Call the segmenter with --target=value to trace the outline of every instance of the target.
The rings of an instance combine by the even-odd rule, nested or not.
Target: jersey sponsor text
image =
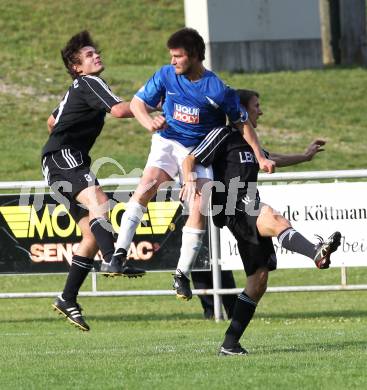
[[[173,118],[181,122],[189,123],[191,124],[195,124],[199,123],[199,116],[200,110],[199,108],[189,107],[179,104],[175,103],[174,106],[174,113]]]

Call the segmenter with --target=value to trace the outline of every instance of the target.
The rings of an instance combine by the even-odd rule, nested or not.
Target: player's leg
[[[76,200],[89,210],[89,222],[90,228],[96,239],[98,246],[102,253],[103,258],[100,270],[103,275],[110,276],[122,275],[130,277],[143,276],[145,271],[127,264],[126,257],[114,255],[115,250],[113,232],[113,228],[107,216],[107,212],[109,208],[109,201],[107,196],[97,184],[84,189],[76,195]]]
[[[335,252],[340,244],[340,240],[341,236],[339,232],[336,232],[332,235],[324,242],[320,237],[320,242],[316,244],[313,244],[291,226],[290,222],[276,211],[267,205],[263,205],[260,214],[257,219],[257,227],[261,236],[266,237],[277,237],[281,246],[288,250],[302,254],[312,259],[318,268],[322,269],[329,268],[330,262],[330,255]]]
[[[242,260],[247,277],[247,285],[243,292],[238,296],[231,322],[225,334],[225,338],[219,352],[220,355],[243,355],[247,354],[246,349],[242,348],[239,341],[250,322],[255,312],[258,303],[262,297],[266,290],[269,271],[276,269],[276,257],[272,241],[269,237],[261,237],[256,230],[256,217],[250,217],[244,213],[238,213],[234,216],[227,219],[227,225],[237,241],[238,250]]]
[[[83,317],[81,307],[77,302],[77,296],[82,285],[88,274],[93,267],[94,257],[98,250],[97,242],[89,227],[89,217],[86,215],[77,222],[82,234],[82,239],[74,256],[73,256],[68,275],[62,294],[58,297],[56,299],[53,305],[54,309],[65,316],[69,321],[83,331],[88,331],[90,328]]]
[[[89,225],[91,230],[102,253],[103,259],[106,263],[110,263],[114,248],[113,229],[111,224],[107,217],[107,213],[109,208],[109,201],[107,196],[97,184],[83,189],[76,196],[76,201],[79,203],[89,211]]]
[[[55,152],[46,156],[44,160],[44,170],[48,171],[47,178],[49,183],[55,194],[55,199],[64,204],[69,212],[72,212],[77,216],[84,211],[89,212],[90,224],[92,232],[95,236],[98,245],[102,252],[105,261],[109,262],[113,253],[113,244],[112,227],[110,223],[107,219],[108,203],[108,199],[106,195],[99,186],[98,180],[90,169],[90,157],[76,150],[64,149]],[[80,207],[76,206],[80,203]]]
[[[190,281],[189,277],[193,266],[201,248],[204,235],[206,231],[205,228],[205,216],[201,211],[207,206],[207,200],[205,196],[197,194],[191,199],[189,206],[189,215],[185,225],[182,230],[182,240],[179,259],[174,278],[173,286],[176,291],[177,297],[184,300],[190,300],[192,297],[192,292],[190,286]],[[197,186],[199,190],[210,180],[207,179],[197,179]]]
[[[196,271],[191,273],[192,282],[195,289],[210,289],[214,287],[212,281],[213,275],[211,271]],[[204,319],[212,319],[214,315],[214,301],[212,295],[200,295],[199,297],[202,307],[204,311]]]
[[[174,277],[173,288],[176,289],[177,297],[184,300],[190,300],[192,295],[189,276],[201,248],[205,230],[206,219],[205,218],[211,193],[211,183],[213,178],[213,174],[211,166],[206,168],[201,165],[196,165],[195,169],[197,177],[196,185],[199,192],[195,196],[191,198],[188,205],[189,215],[185,225],[182,231],[182,241],[179,259]],[[179,165],[182,166],[182,160]]]
[[[234,309],[237,299],[237,294],[232,294],[234,295],[223,295],[222,298],[223,305],[227,315],[227,318],[230,319],[232,318]],[[221,271],[221,276],[222,288],[229,289],[236,288],[236,285],[234,277],[233,272],[229,270],[225,271]]]
[[[55,199],[60,203],[64,204],[70,215],[80,227],[82,234],[82,239],[77,252],[73,257],[63,292],[55,301],[53,306],[58,312],[62,314],[71,322],[83,330],[89,330],[89,326],[85,322],[81,314],[81,309],[76,301],[79,290],[81,286],[93,265],[93,259],[97,250],[97,246],[96,241],[89,227],[88,209],[79,207],[75,199],[76,194],[88,186],[89,182],[93,181],[93,177],[89,175],[88,166],[84,166],[83,159],[80,153],[74,152],[73,161],[78,166],[71,168],[65,160],[65,155],[60,151],[46,155],[43,160],[42,167],[46,180],[53,190]],[[72,157],[68,153],[68,159]]]
[[[195,289],[213,289],[213,273],[210,271],[192,271],[191,274],[193,285]],[[212,319],[214,316],[214,300],[212,295],[203,295],[198,297],[199,298],[204,311],[204,317],[207,319]],[[233,313],[237,300],[237,294],[231,295],[224,295],[222,298],[224,308],[228,319],[232,318]],[[234,277],[232,271],[221,271],[221,275],[222,287],[228,289],[236,288]]]
[[[182,231],[182,242],[180,256],[175,274],[173,287],[176,289],[177,297],[188,300],[192,298],[189,276],[194,263],[200,250],[205,232],[205,217],[206,213],[211,192],[211,186],[207,186],[213,179],[213,174],[211,166],[205,167],[198,163],[195,167],[197,181],[197,185],[199,189],[204,186],[209,190],[202,193],[202,196],[197,196],[189,201],[189,217]],[[233,130],[229,127],[214,128],[205,138],[203,141],[192,150],[187,149],[183,151],[176,149],[181,178],[182,176],[182,165],[189,152],[199,161],[210,163],[213,152],[229,135]]]
[[[119,234],[116,244],[116,253],[121,253],[126,256],[129,249],[137,228],[142,220],[143,216],[147,209],[148,202],[155,196],[160,185],[165,182],[173,179],[163,170],[157,167],[152,166],[145,168],[143,175],[137,188],[127,205],[126,209],[121,219]]]
[[[246,350],[240,346],[239,341],[253,317],[258,303],[266,291],[269,270],[265,266],[256,270],[256,272],[252,275],[248,276],[245,290],[239,294],[233,313],[231,322],[225,334],[225,337],[220,352],[221,355],[242,354],[247,354]]]
[[[247,277],[247,283],[244,292],[252,301],[258,304],[261,299],[266,291],[267,287],[268,278],[269,270],[267,267],[258,268],[254,274]]]
[[[134,236],[136,230],[142,219],[149,201],[153,198],[161,184],[167,181],[171,181],[176,175],[178,171],[176,161],[173,157],[172,152],[173,146],[170,140],[165,139],[157,134],[153,134],[152,139],[151,148],[143,175],[137,188],[130,200],[124,213],[121,220],[119,233],[117,241],[115,254],[119,255],[126,256]]]

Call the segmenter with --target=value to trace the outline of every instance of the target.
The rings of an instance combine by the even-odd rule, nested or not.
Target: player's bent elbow
[[[145,106],[145,104],[140,100],[134,96],[131,101],[130,104],[130,109],[134,115],[135,115],[141,111],[144,110]]]
[[[55,124],[55,119],[53,115],[50,115],[47,121],[47,126],[49,133],[51,133],[53,128]]]

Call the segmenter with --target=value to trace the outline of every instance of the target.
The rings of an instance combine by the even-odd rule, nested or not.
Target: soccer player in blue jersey
[[[123,215],[115,253],[126,255],[136,230],[150,200],[156,193],[161,184],[172,179],[181,172],[182,162],[191,150],[200,143],[213,128],[225,125],[227,117],[241,132],[246,141],[252,146],[262,170],[271,173],[274,168],[274,162],[265,157],[251,123],[247,121],[247,113],[241,110],[239,99],[235,91],[227,86],[212,72],[206,69],[202,63],[205,57],[205,43],[196,30],[189,28],[184,28],[171,35],[167,43],[171,58],[171,64],[161,67],[137,93],[132,100],[130,107],[138,121],[153,134],[151,150],[142,178]],[[200,210],[204,210],[206,201],[196,192],[189,205],[189,216],[183,230],[181,252],[174,280],[177,297],[188,300],[192,297],[189,281],[190,271],[200,249],[205,231],[205,219]],[[197,164],[194,178],[199,189],[213,177],[211,167],[206,168]],[[150,115],[151,109],[157,107],[161,102],[163,114],[154,117]]]

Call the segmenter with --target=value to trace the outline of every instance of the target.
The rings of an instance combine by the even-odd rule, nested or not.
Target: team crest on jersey
[[[191,124],[195,124],[199,123],[199,116],[200,110],[199,108],[189,107],[179,104],[175,103],[174,106],[174,111],[173,118],[181,122],[189,123]]]

